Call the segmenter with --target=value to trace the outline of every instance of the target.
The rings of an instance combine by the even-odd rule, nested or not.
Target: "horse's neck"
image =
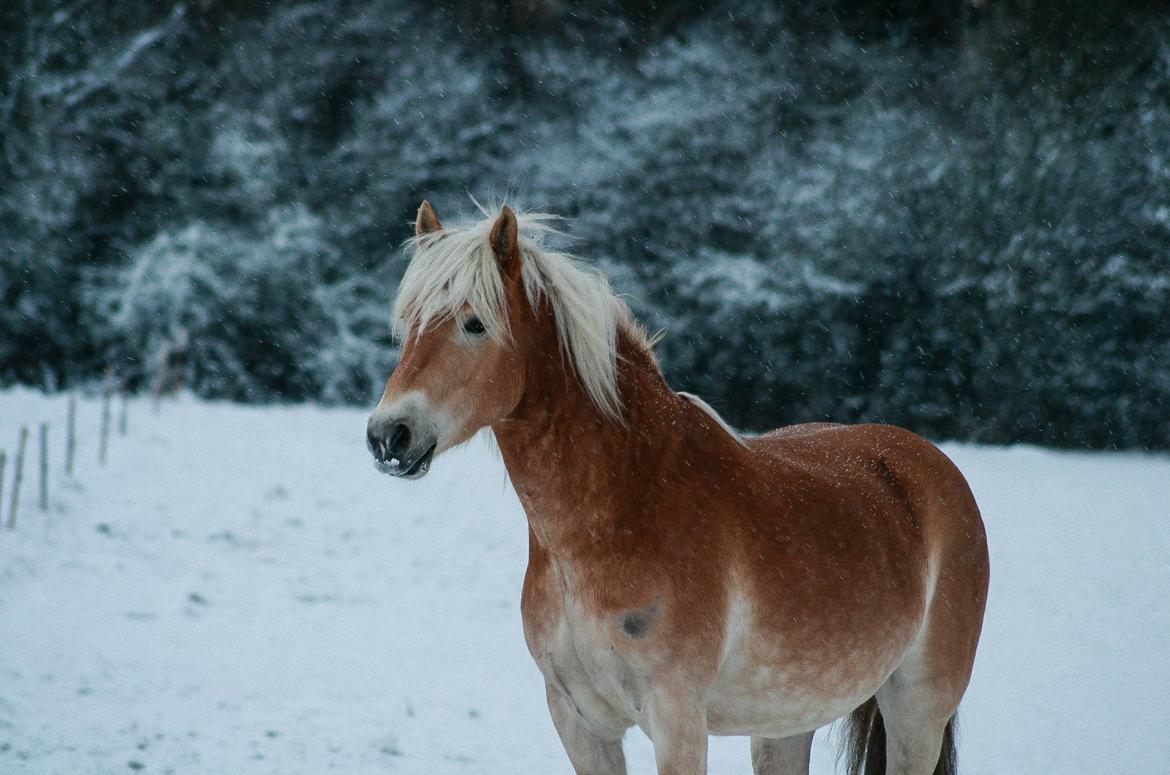
[[[623,404],[624,424],[607,417],[592,403],[574,376],[566,373],[559,358],[541,358],[542,367],[528,373],[526,395],[515,416],[493,427],[511,479],[538,536],[553,545],[572,541],[575,533],[604,529],[607,522],[616,519],[623,503],[636,495],[657,466],[669,456],[670,447],[679,443],[680,424],[687,421],[686,403],[670,390],[651,354],[625,333],[619,347],[619,387]]]

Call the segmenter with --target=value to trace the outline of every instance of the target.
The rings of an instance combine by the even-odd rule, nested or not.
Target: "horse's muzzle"
[[[420,478],[428,472],[438,442],[433,434],[412,429],[410,423],[404,419],[383,420],[372,416],[367,426],[367,444],[374,458],[376,466],[381,472],[401,478],[412,479]]]

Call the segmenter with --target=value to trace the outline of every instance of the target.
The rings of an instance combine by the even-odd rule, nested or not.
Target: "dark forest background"
[[[56,3],[27,0],[0,6],[0,382],[61,388],[95,383],[106,369],[147,384],[167,343],[189,336],[184,382],[198,394],[244,400],[373,401],[395,361],[388,317],[415,208],[428,197],[445,217],[470,208],[467,193],[550,210],[571,218],[572,250],[605,270],[651,329],[666,328],[659,356],[675,386],[702,394],[737,424],[755,429],[804,420],[881,421],[904,425],[934,437],[1095,447],[1170,448],[1170,14],[1164,4],[942,0],[681,3],[307,0],[303,2],[91,0]]]

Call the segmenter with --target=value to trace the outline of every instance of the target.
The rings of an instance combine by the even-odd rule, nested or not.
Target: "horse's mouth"
[[[436,449],[437,444],[432,444],[422,456],[416,461],[401,475],[403,478],[412,479],[420,478],[425,475],[428,471]]]
[[[408,465],[403,461],[396,459],[392,459],[388,462],[383,462],[376,459],[375,463],[379,471],[402,479],[418,479],[425,475],[428,471],[436,449],[437,443],[431,445],[422,455]]]

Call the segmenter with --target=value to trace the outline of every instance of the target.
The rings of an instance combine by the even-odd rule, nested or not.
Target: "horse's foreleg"
[[[590,726],[562,690],[550,684],[546,684],[546,693],[552,720],[577,775],[627,775],[620,733],[615,736],[602,733]]]
[[[751,755],[754,775],[809,775],[811,751],[814,733],[808,733],[780,739],[751,737]]]
[[[701,704],[690,699],[659,692],[646,704],[644,729],[654,745],[658,775],[707,775],[708,734],[705,709]]]

